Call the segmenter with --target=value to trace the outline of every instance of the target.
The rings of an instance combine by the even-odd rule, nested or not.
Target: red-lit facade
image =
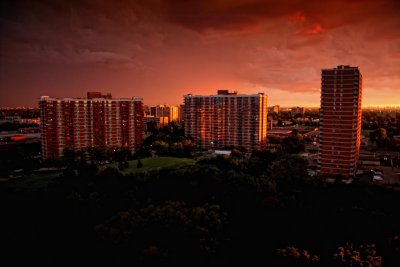
[[[42,97],[39,102],[41,121],[42,159],[59,158],[65,148],[70,148],[74,150],[80,150],[89,147],[96,147],[104,151],[109,147],[114,146],[124,146],[129,148],[133,152],[137,150],[143,141],[143,106],[141,98],[123,99],[97,98],[79,99],[81,98],[67,98],[61,99],[46,97]]]
[[[250,95],[239,95],[236,93],[229,93],[225,90],[220,90],[217,95],[202,96],[188,95],[184,96],[184,114],[185,136],[193,138],[199,148],[205,149],[216,148],[223,148],[232,146],[239,147],[243,147],[248,151],[255,149],[265,149],[267,136],[267,96],[262,93]]]
[[[318,169],[321,174],[338,174],[349,177],[355,175],[360,148],[361,124],[362,108],[361,110],[362,95],[362,76],[358,67],[342,66],[335,68],[322,70],[321,91],[320,128],[319,146]]]

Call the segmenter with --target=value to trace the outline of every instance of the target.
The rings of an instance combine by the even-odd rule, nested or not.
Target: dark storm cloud
[[[368,22],[371,18],[378,19],[384,18],[385,28],[377,30],[371,29],[371,36],[377,38],[396,38],[397,30],[400,26],[398,16],[399,6],[396,1],[383,1],[365,0],[351,1],[339,0],[320,1],[312,0],[308,1],[298,0],[277,1],[267,0],[204,0],[200,1],[174,0],[149,0],[145,1],[125,0],[114,1],[102,0],[94,1],[90,0],[70,1],[44,0],[30,1],[2,1],[0,13],[2,40],[31,44],[44,43],[52,45],[70,45],[77,46],[81,43],[85,49],[88,45],[95,50],[97,45],[90,36],[112,33],[125,36],[137,30],[141,23],[150,21],[160,24],[168,22],[202,33],[208,30],[231,31],[242,31],[283,18],[296,24],[296,33],[307,35],[321,34],[334,28],[349,24]]]
[[[150,11],[136,2],[124,1],[109,2],[111,1],[57,1],[43,0],[41,1],[2,1],[1,18],[1,55],[4,60],[30,61],[35,60],[64,63],[71,62],[83,62],[105,64],[120,64],[125,65],[130,59],[134,58],[134,54],[140,50],[140,45],[133,43],[129,54],[121,54],[122,47],[126,46],[123,41],[131,44],[143,19],[150,16]],[[130,34],[131,27],[136,29],[135,34]],[[141,31],[147,33],[149,27]]]
[[[201,32],[208,29],[213,29],[234,30],[239,28],[274,20],[278,17],[287,16],[292,20],[304,22],[307,21],[312,25],[318,25],[318,23],[324,23],[323,27],[330,28],[337,27],[341,25],[369,19],[367,13],[376,17],[398,16],[399,6],[396,0],[387,1],[365,0],[352,1],[342,0],[311,0],[307,1],[301,0],[289,0],[285,1],[265,0],[215,0],[197,1],[175,0],[162,1],[164,5],[167,19],[172,22],[192,29]]]

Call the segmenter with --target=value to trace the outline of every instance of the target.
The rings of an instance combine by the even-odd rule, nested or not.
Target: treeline
[[[400,133],[398,129],[396,128],[391,128],[388,130],[385,128],[379,128],[375,130],[370,132],[369,135],[370,142],[377,145],[375,146],[380,149],[389,149],[394,151],[395,150],[400,152],[400,140],[394,138],[395,134],[399,135]]]

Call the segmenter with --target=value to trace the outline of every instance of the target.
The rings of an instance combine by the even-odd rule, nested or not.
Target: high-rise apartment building
[[[323,174],[340,174],[348,177],[355,175],[360,148],[361,122],[362,108],[361,110],[362,92],[362,75],[357,67],[345,66],[341,65],[336,68],[322,70],[321,92],[320,127],[318,167],[319,172]]]
[[[143,141],[143,108],[142,99],[138,98],[126,99],[111,99],[111,95],[102,95],[99,93],[88,93],[88,98],[65,98],[61,99],[42,96],[39,101],[41,125],[42,159],[57,158],[61,156],[65,148],[70,148],[74,150],[80,150],[89,147],[96,147],[104,151],[109,147],[114,146],[124,146],[129,148],[132,152],[136,151]]]
[[[179,106],[170,106],[169,121],[172,122],[178,122],[179,120],[179,110],[180,112]]]
[[[180,104],[182,105],[178,106],[178,121],[180,122],[184,121],[185,117],[184,110],[184,104]]]
[[[205,96],[188,94],[184,96],[185,131],[185,135],[194,139],[199,148],[205,149],[214,148],[223,148],[231,146],[239,147],[243,147],[250,151],[254,149],[263,149],[266,147],[267,131],[267,96],[262,93],[249,95],[238,95],[237,92],[231,93],[226,90],[218,90],[218,94]]]

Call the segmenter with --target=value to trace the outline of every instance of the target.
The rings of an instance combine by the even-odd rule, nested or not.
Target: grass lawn
[[[14,191],[26,191],[31,192],[46,188],[53,180],[55,178],[61,174],[61,172],[53,172],[55,173],[30,174],[22,176],[24,177],[10,179],[6,183],[5,181],[2,185],[6,190],[8,189]]]
[[[129,167],[123,170],[122,172],[123,174],[136,173],[146,172],[146,171],[165,168],[170,167],[174,167],[186,165],[190,165],[195,164],[196,161],[192,159],[187,158],[165,157],[156,157],[152,158],[145,158],[141,159],[143,166],[142,168],[137,168],[137,160],[133,160],[129,161]],[[113,167],[118,168],[118,163],[113,163],[105,165],[105,167]]]
[[[15,191],[20,191],[31,192],[39,190],[44,189],[57,177],[61,174],[61,172],[45,173],[35,173],[29,172],[22,177],[10,179],[10,180],[0,183],[0,189]],[[121,172],[124,174],[146,172],[146,171],[165,168],[170,167],[176,167],[195,164],[195,160],[187,158],[163,157],[157,157],[153,158],[147,158],[141,159],[143,166],[142,168],[137,168],[137,160],[129,161],[129,167]],[[111,163],[102,167],[113,167],[118,168],[118,163]]]

